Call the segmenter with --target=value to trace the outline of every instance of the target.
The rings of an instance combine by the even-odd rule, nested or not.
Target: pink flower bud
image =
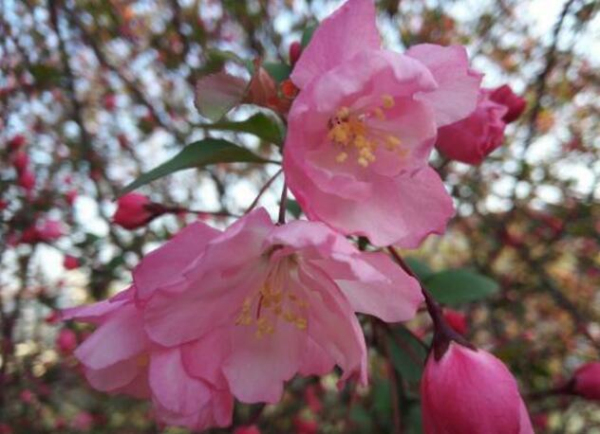
[[[69,354],[76,348],[78,343],[77,336],[73,330],[65,328],[60,330],[58,335],[56,339],[56,346],[59,352],[63,354]]]
[[[76,189],[71,189],[65,194],[65,198],[68,204],[72,206],[74,203],[78,195],[78,193]]]
[[[32,190],[35,186],[36,181],[35,176],[29,169],[23,171],[19,174],[18,181],[18,185],[24,189],[28,191]]]
[[[578,368],[575,373],[573,378],[574,382],[572,392],[588,400],[596,400],[600,401],[600,362],[590,362]]]
[[[515,380],[503,363],[487,351],[471,349],[452,340],[443,354],[437,358],[434,351],[427,361],[421,384],[421,391],[425,434],[528,434],[533,433],[530,421]]]
[[[75,257],[70,255],[66,255],[63,261],[63,265],[65,269],[70,270],[77,269],[80,265],[79,259]]]
[[[490,99],[490,91],[486,89],[481,89],[479,95],[477,106],[474,112],[465,119],[438,129],[438,136],[436,144],[437,149],[445,156],[450,159],[473,165],[479,164],[492,152],[502,144],[504,137],[505,123],[502,119],[508,110],[505,106]]]
[[[21,151],[19,151],[14,155],[13,160],[13,164],[16,170],[20,173],[21,173],[26,170],[26,169],[29,164],[29,157],[25,152]]]
[[[466,334],[468,330],[467,320],[465,314],[451,309],[445,309],[444,314],[444,318],[450,327],[458,333],[462,335]]]
[[[490,97],[491,100],[507,107],[507,111],[502,120],[507,123],[511,123],[520,117],[526,108],[527,103],[525,99],[517,95],[512,91],[511,87],[507,85],[504,85],[497,88],[491,92]]]
[[[10,150],[12,151],[16,151],[23,147],[25,145],[26,141],[26,140],[25,136],[19,134],[15,136],[9,141],[8,145]]]
[[[152,203],[148,197],[144,195],[136,193],[130,193],[120,198],[117,202],[117,210],[113,217],[113,222],[121,227],[132,230],[139,228],[144,226],[157,216],[162,213],[152,210]]]
[[[302,45],[297,40],[290,45],[289,50],[289,57],[290,63],[293,67],[294,66],[300,57],[300,56],[302,52]]]

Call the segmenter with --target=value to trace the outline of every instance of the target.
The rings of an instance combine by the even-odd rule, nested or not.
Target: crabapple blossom
[[[396,243],[404,247],[416,247],[429,233],[442,233],[453,212],[452,202],[437,174],[428,165],[428,158],[435,142],[438,127],[464,119],[474,110],[481,76],[469,69],[465,48],[429,46],[418,48],[404,55],[381,48],[379,34],[375,24],[375,8],[372,0],[350,0],[321,23],[294,67],[291,78],[300,91],[291,108],[288,118],[288,132],[284,148],[284,169],[287,184],[309,219],[322,221],[342,234],[366,235],[373,244],[380,246]],[[428,59],[425,63],[418,57],[422,54]]]

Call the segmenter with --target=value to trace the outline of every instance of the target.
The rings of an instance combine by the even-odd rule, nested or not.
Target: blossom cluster
[[[442,233],[454,212],[452,201],[436,171],[427,164],[435,146],[447,157],[475,165],[501,144],[505,123],[513,121],[525,110],[524,102],[505,86],[492,91],[481,87],[482,75],[471,68],[465,48],[458,46],[416,45],[402,54],[381,48],[373,0],[350,0],[320,24],[307,48],[295,55],[291,80],[299,90],[286,116],[288,126],[282,159],[286,183],[309,220],[274,224],[264,209],[253,210],[222,232],[197,221],[145,257],[134,270],[132,286],[110,299],[93,305],[66,310],[62,317],[97,324],[97,329],[75,352],[91,385],[99,390],[151,399],[158,419],[166,423],[200,429],[231,424],[234,399],[247,403],[276,403],[281,397],[285,382],[297,375],[324,375],[337,366],[343,371],[341,381],[368,382],[366,343],[356,313],[372,315],[390,323],[413,319],[423,300],[422,288],[414,276],[381,251],[360,251],[348,236],[366,237],[373,246],[415,248],[431,233]],[[425,428],[427,433],[533,433],[514,378],[496,357],[470,346],[462,337],[448,329],[441,316],[435,318],[434,350],[429,358],[422,383]],[[140,227],[163,212],[141,195],[123,198],[114,221],[126,228]],[[482,390],[488,387],[497,391],[492,398],[481,400]]]

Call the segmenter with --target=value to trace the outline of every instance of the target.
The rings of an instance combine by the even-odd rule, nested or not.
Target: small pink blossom
[[[441,357],[432,352],[427,362],[421,383],[421,390],[424,430],[426,434],[534,434],[531,423],[514,378],[502,362],[492,355],[482,350],[471,349],[451,340],[448,347]]]
[[[26,169],[19,173],[17,182],[20,187],[27,191],[31,191],[35,186],[36,180],[35,176],[31,170]]]
[[[572,389],[574,393],[589,400],[595,400],[600,401],[600,362],[592,362],[583,365],[577,369],[573,377],[574,383]]]
[[[72,329],[64,328],[60,330],[56,339],[56,346],[59,352],[63,354],[71,354],[78,344],[78,340],[76,334]]]
[[[158,250],[145,267],[139,267],[134,274],[135,284],[148,300],[144,312],[145,328],[151,340],[166,347],[189,344],[183,354],[195,353],[194,363],[200,365],[213,364],[219,364],[233,394],[243,402],[277,402],[281,396],[284,382],[296,375],[320,375],[330,372],[335,364],[344,370],[342,381],[353,376],[366,383],[366,349],[363,334],[354,312],[374,315],[388,322],[404,321],[413,317],[422,298],[417,281],[405,274],[386,254],[360,252],[347,239],[320,223],[297,221],[281,226],[274,225],[263,208],[242,218],[221,234],[214,234],[203,247],[198,243],[208,235],[193,240],[188,237],[175,239]],[[170,257],[172,251],[186,257],[176,268],[162,266]]]
[[[507,107],[490,99],[490,90],[482,89],[480,93],[477,108],[469,117],[458,122],[439,128],[436,147],[443,155],[450,159],[473,165],[478,165],[492,152],[503,144],[505,125],[503,118],[507,112]]]
[[[406,247],[416,247],[429,233],[442,233],[453,212],[452,202],[439,177],[427,164],[439,127],[462,119],[474,110],[481,76],[469,69],[466,51],[461,47],[416,46],[404,55],[381,49],[379,35],[375,23],[375,8],[372,0],[349,0],[320,25],[294,67],[291,78],[300,91],[292,106],[288,118],[288,132],[284,149],[284,169],[288,185],[309,219],[322,221],[343,234],[366,235],[373,244],[381,246],[394,243]]]
[[[23,134],[18,134],[13,137],[8,143],[9,148],[12,152],[17,151],[23,147],[26,143],[26,138]]]
[[[29,158],[28,154],[23,151],[17,151],[13,157],[13,164],[16,170],[20,173],[24,171],[28,167],[29,163]]]
[[[59,238],[65,234],[64,227],[62,223],[56,220],[51,219],[47,219],[37,224],[37,235],[39,241],[48,242],[54,241]]]

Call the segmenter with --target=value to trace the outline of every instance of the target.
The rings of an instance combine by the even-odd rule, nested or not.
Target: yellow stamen
[[[386,109],[390,109],[394,107],[395,103],[395,102],[392,96],[388,94],[384,94],[383,96],[382,94],[382,99],[383,107]]]

